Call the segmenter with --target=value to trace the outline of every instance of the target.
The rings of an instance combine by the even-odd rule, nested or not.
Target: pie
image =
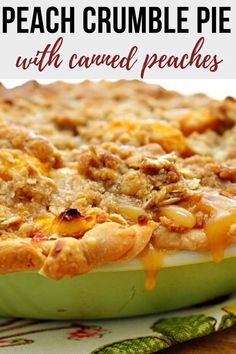
[[[101,265],[117,262],[126,262],[138,257],[144,264],[158,265],[158,255],[185,250],[210,252],[217,263],[223,258],[225,248],[236,242],[236,101],[231,96],[219,102],[202,94],[187,96],[139,81],[93,82],[86,81],[76,84],[58,82],[43,86],[33,81],[13,89],[0,87],[0,273],[35,270],[47,277],[57,279],[86,273]]]

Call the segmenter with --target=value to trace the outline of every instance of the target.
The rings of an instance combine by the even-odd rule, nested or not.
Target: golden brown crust
[[[87,232],[83,238],[79,240],[72,238],[66,238],[58,240],[51,248],[49,254],[40,270],[40,274],[56,279],[59,279],[66,275],[70,275],[71,276],[86,273],[97,266],[109,263],[127,261],[133,258],[143,250],[150,240],[155,226],[153,225],[126,227],[113,222],[108,222],[97,226]]]
[[[47,241],[31,241],[19,240],[1,241],[0,250],[0,274],[15,272],[38,270],[42,274],[54,279],[59,279],[66,275],[72,276],[82,274],[87,272],[99,265],[102,265],[107,263],[127,261],[135,257],[148,243],[156,226],[155,224],[141,226],[137,225],[129,227],[113,222],[106,222],[93,228],[92,230],[88,231],[82,239],[77,239],[70,237]]]
[[[0,250],[0,274],[15,272],[24,271],[29,271],[36,270],[40,269],[43,264],[45,260],[45,256],[40,248],[36,247],[29,242],[22,240],[12,240],[8,241],[1,241]]]

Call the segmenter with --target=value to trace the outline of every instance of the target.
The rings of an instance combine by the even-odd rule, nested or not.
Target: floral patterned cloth
[[[206,304],[203,306],[197,306],[190,309],[158,315],[146,316],[137,318],[97,321],[73,321],[69,322],[9,319],[0,319],[0,353],[8,354],[48,354],[61,354],[59,353],[77,354],[145,354],[157,352],[176,344],[195,338],[210,334],[217,331],[233,326],[236,322],[236,293],[235,295]]]

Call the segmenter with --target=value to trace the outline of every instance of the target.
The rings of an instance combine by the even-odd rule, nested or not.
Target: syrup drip
[[[219,262],[223,259],[224,255],[224,251],[227,246],[227,234],[232,224],[236,223],[236,201],[233,200],[226,197],[222,196],[216,194],[212,195],[205,193],[203,199],[203,203],[211,208],[213,215],[209,220],[206,225],[204,229],[209,243],[209,247],[211,251],[213,258],[215,262]]]
[[[148,292],[154,289],[156,285],[156,276],[157,274],[160,270],[163,264],[163,255],[160,250],[156,250],[151,246],[145,250],[140,256],[140,258],[144,267],[145,275],[145,288]]]

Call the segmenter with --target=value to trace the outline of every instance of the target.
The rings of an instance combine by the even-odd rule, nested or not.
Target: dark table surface
[[[176,346],[166,350],[161,351],[161,354],[231,354],[236,353],[236,327],[231,328],[218,333],[212,334],[212,335],[193,340]]]

